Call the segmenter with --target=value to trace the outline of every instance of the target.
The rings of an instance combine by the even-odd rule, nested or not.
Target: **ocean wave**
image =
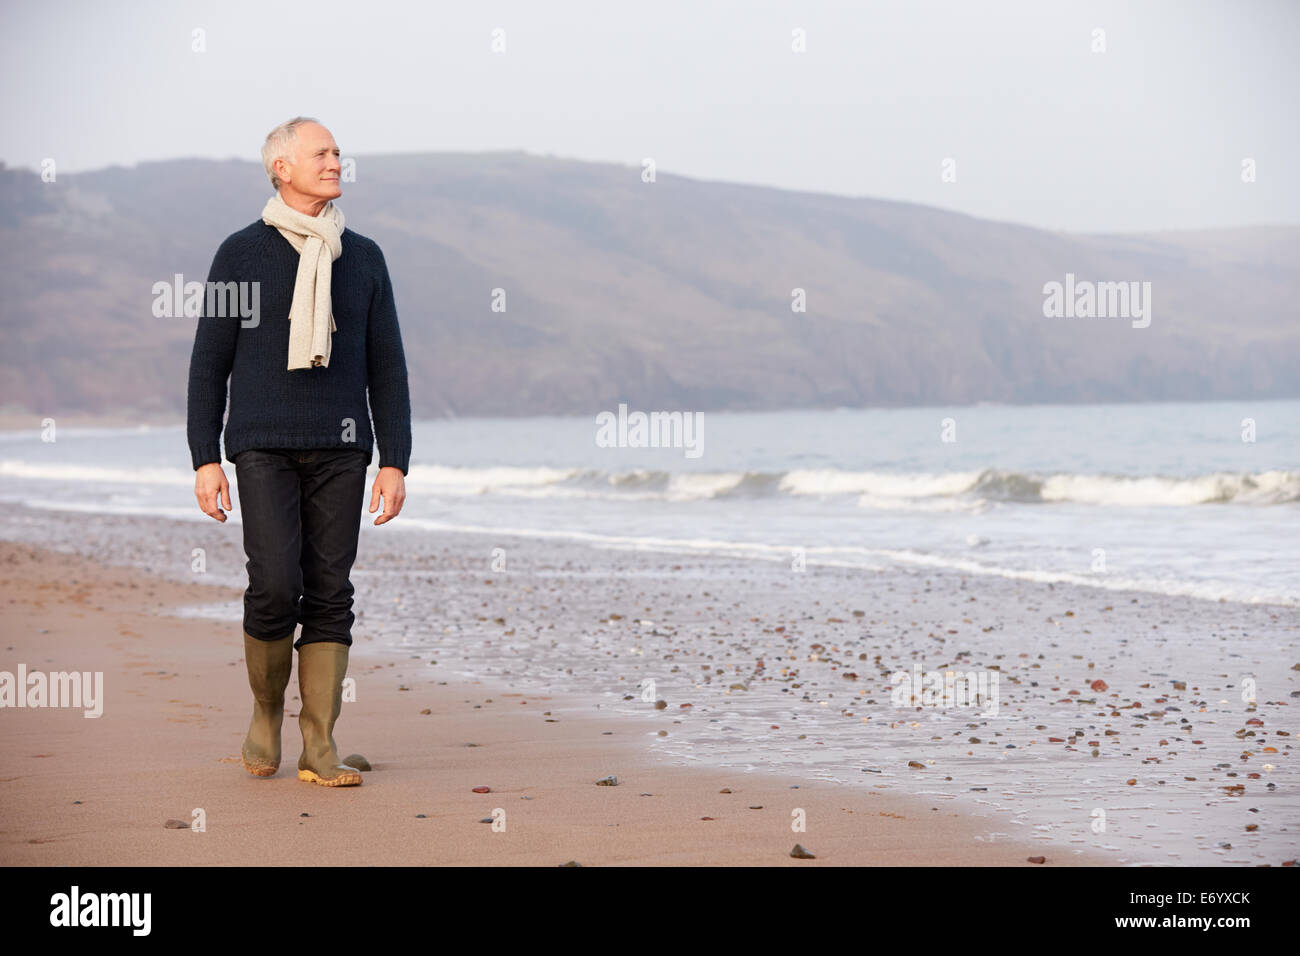
[[[72,463],[47,463],[3,458],[0,462],[0,478],[42,479],[91,485],[103,483],[145,485],[194,486],[194,470],[190,467],[118,467]]]
[[[465,467],[417,464],[406,480],[408,490],[451,496],[499,495],[517,497],[684,501],[756,498],[855,496],[858,508],[916,511],[978,511],[996,502],[1136,507],[1223,504],[1266,506],[1300,502],[1300,472],[1279,470],[1254,473],[1220,472],[1189,477],[1054,473],[1050,474],[992,469],[932,473],[840,470],[832,468],[779,471],[670,471],[649,469],[616,472],[587,468],[499,466]],[[193,485],[193,470],[187,467],[122,467],[0,459],[0,478],[47,479],[72,483],[120,483],[166,485]]]
[[[510,467],[479,469],[440,466],[420,469],[407,483],[434,493],[661,500],[675,501],[752,498],[856,496],[858,507],[918,511],[980,510],[992,503],[1071,503],[1104,506],[1186,506],[1208,504],[1274,505],[1300,502],[1300,472],[1220,473],[1187,477],[1086,474],[1041,474],[993,469],[934,473],[831,470],[676,472],[657,470],[608,472],[597,469],[518,468]]]

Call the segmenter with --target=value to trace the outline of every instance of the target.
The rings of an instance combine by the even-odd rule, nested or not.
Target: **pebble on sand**
[[[816,857],[805,849],[801,844],[795,844],[789,855],[794,858],[805,859],[815,859]]]
[[[618,785],[618,781],[616,775],[611,775],[596,781],[596,785],[601,786],[614,786]]]

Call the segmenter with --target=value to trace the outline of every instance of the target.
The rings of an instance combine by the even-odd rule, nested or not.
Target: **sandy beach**
[[[298,781],[292,769],[298,750],[295,680],[286,699],[284,763],[275,778],[253,778],[240,767],[239,750],[250,707],[237,623],[165,616],[168,608],[240,598],[240,591],[178,581],[23,543],[0,543],[5,599],[3,669],[102,671],[105,701],[98,719],[72,709],[7,709],[0,713],[0,792],[3,803],[0,861],[7,865],[562,865],[922,865],[1031,866],[1027,857],[1046,855],[1046,866],[1106,862],[1099,853],[1069,849],[1047,850],[1012,839],[984,840],[985,823],[930,801],[858,790],[804,776],[666,766],[643,742],[665,725],[662,719],[598,713],[583,701],[438,679],[420,659],[403,664],[356,646],[351,660],[358,701],[347,703],[336,731],[340,755],[360,751],[374,764],[362,787],[333,790]],[[167,820],[192,821],[198,809],[206,830],[167,829]],[[806,814],[806,832],[791,831],[792,812]],[[796,842],[817,858],[791,859]],[[479,821],[504,816],[504,830]],[[618,786],[595,785],[612,773]]]
[[[1019,865],[1042,856],[1050,864],[1279,866],[1300,856],[1294,703],[1300,696],[1295,609],[918,567],[861,568],[815,552],[797,574],[784,552],[560,531],[454,528],[417,512],[377,529],[364,519],[356,566],[352,665],[357,700],[347,702],[336,733],[340,756],[361,752],[375,766],[359,789],[336,792],[297,781],[298,723],[286,716],[281,773],[266,780],[248,776],[237,759],[252,707],[242,657],[242,592],[246,579],[238,507],[228,524],[174,517],[165,498],[156,516],[99,510],[0,503],[5,611],[2,670],[103,672],[103,717],[62,709],[0,708],[5,863],[313,863],[323,844],[353,863],[812,865]],[[996,682],[996,705],[899,704],[895,682],[900,673],[975,675]],[[207,831],[182,835],[165,821],[193,819],[199,808]],[[797,842],[817,859],[789,858]],[[480,821],[504,814],[504,832]],[[285,710],[296,715],[292,680]],[[791,830],[801,809],[807,830]]]

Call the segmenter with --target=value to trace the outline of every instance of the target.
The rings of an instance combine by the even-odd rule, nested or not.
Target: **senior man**
[[[298,779],[331,787],[360,785],[361,771],[340,761],[333,737],[351,645],[353,589],[349,577],[356,556],[367,469],[377,439],[381,466],[370,493],[370,513],[385,504],[376,526],[390,521],[402,510],[411,446],[408,378],[391,283],[379,245],[347,228],[334,200],[341,196],[339,150],[329,130],[311,118],[297,117],[272,129],[262,149],[263,163],[275,191],[257,221],[224,239],[215,256],[208,279],[207,307],[198,322],[189,370],[187,437],[196,474],[195,494],[202,512],[223,523],[232,504],[219,444],[229,376],[229,413],[224,432],[225,457],[235,464],[249,583],[244,596],[244,651],[255,707],[241,756],[245,770],[257,776],[274,776],[280,765],[284,695],[297,647],[302,745]],[[222,315],[210,290],[241,288],[226,283],[255,283],[256,316]]]

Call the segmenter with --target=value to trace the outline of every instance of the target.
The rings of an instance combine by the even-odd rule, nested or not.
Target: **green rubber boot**
[[[301,704],[299,719],[303,740],[303,751],[298,764],[298,779],[327,786],[353,786],[362,784],[362,774],[357,768],[341,763],[331,731],[341,711],[342,683],[348,666],[349,646],[335,642],[327,641],[304,644],[299,649],[298,669]]]
[[[281,730],[283,715],[284,693],[291,674],[293,654],[293,634],[270,641],[255,638],[244,632],[244,649],[249,681],[254,700],[254,710],[248,733],[241,749],[242,765],[251,775],[272,776],[277,772],[281,759]]]

